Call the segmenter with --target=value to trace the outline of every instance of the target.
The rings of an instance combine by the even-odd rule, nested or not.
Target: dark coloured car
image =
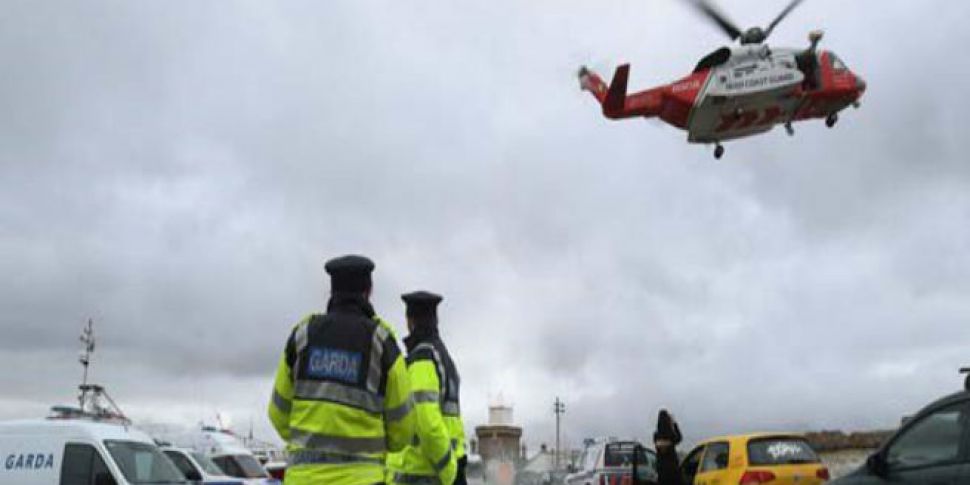
[[[909,484],[945,485],[970,484],[970,378],[967,379],[965,390],[937,400],[906,421],[901,427],[876,453],[869,457],[865,465],[852,473],[830,483],[830,485],[864,485]]]

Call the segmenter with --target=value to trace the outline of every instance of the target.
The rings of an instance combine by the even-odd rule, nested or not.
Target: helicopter
[[[687,131],[689,143],[715,144],[714,157],[719,160],[725,152],[722,142],[764,133],[781,124],[790,136],[795,134],[792,122],[823,118],[829,129],[836,125],[840,111],[850,106],[859,107],[859,100],[866,89],[865,81],[850,70],[834,52],[816,48],[824,35],[819,29],[809,33],[809,46],[803,49],[769,47],[765,42],[776,27],[802,0],[792,0],[766,28],[753,27],[743,31],[706,0],[686,0],[717,25],[737,46],[720,48],[701,58],[691,74],[672,83],[627,95],[630,64],[618,65],[609,86],[594,72],[583,65],[578,72],[581,89],[590,92],[601,105],[603,114],[610,119],[659,117],[664,122]]]

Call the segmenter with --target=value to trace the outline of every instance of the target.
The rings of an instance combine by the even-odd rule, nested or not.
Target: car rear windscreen
[[[797,464],[816,463],[820,461],[817,455],[808,443],[803,438],[789,437],[771,437],[750,440],[747,447],[749,465],[754,466],[788,465]]]

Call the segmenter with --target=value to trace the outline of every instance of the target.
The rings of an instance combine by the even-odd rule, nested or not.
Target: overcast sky
[[[825,28],[824,43],[869,83],[860,110],[847,110],[832,131],[819,121],[797,125],[794,139],[780,131],[728,144],[725,159],[715,163],[709,146],[687,145],[685,133],[656,121],[606,121],[574,76],[584,62],[607,76],[619,62],[632,62],[631,89],[673,81],[726,39],[679,0],[215,2],[48,2],[6,0],[0,14],[0,369],[0,419],[43,416],[50,404],[72,402],[80,375],[77,334],[86,318],[95,318],[99,342],[91,373],[135,419],[190,424],[227,412],[241,430],[252,420],[258,437],[273,436],[264,412],[276,362],[292,323],[326,304],[325,259],[353,251],[375,259],[375,308],[404,332],[400,293],[420,288],[442,292],[441,329],[460,368],[466,427],[484,422],[487,402],[500,396],[512,404],[531,446],[553,441],[552,401],[557,394],[568,404],[563,429],[571,443],[592,435],[648,435],[660,406],[674,409],[690,439],[752,430],[891,427],[930,400],[961,387],[956,370],[970,361],[970,167],[967,151],[969,3],[946,0],[919,2],[810,0],[775,31],[773,45],[804,46],[808,29]],[[766,24],[785,2],[722,1],[739,25]]]

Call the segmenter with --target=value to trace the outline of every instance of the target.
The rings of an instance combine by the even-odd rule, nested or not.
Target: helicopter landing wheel
[[[838,120],[838,114],[836,113],[830,113],[826,118],[825,123],[828,128],[830,128],[834,127]]]
[[[795,132],[791,122],[786,122],[784,125],[786,131],[789,136],[794,136]]]
[[[725,151],[723,146],[719,143],[717,143],[714,152],[714,156],[717,160],[721,159]]]

